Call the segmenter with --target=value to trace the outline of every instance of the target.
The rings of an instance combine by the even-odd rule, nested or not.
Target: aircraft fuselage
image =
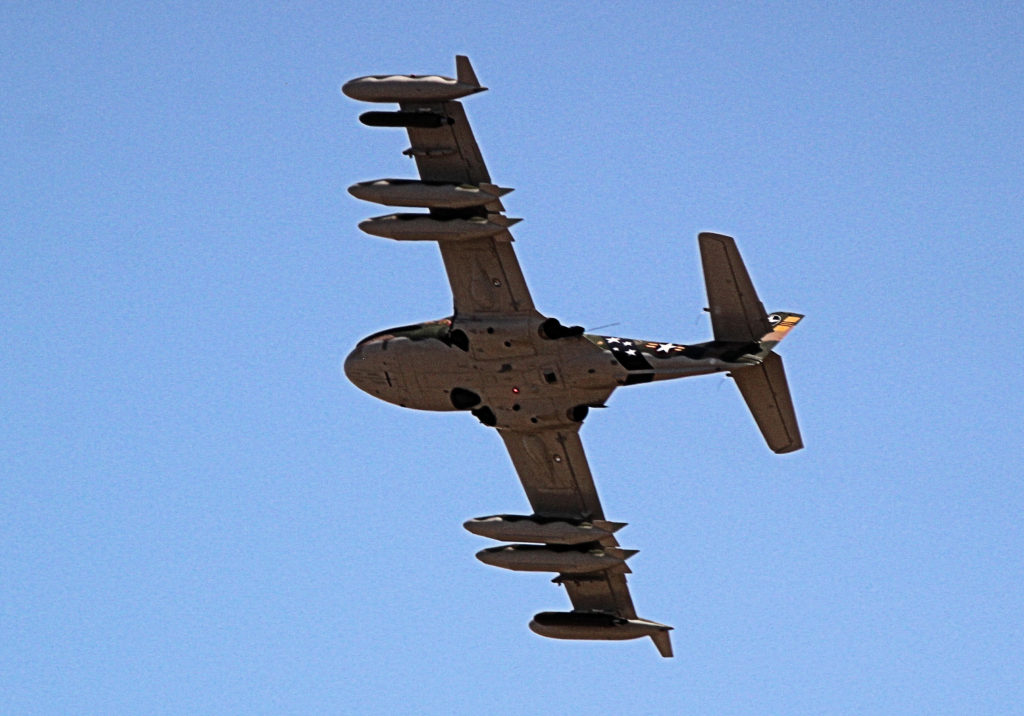
[[[486,425],[519,429],[582,421],[589,407],[601,406],[618,386],[740,369],[758,363],[759,345],[711,342],[685,346],[676,344],[588,334],[545,337],[542,315],[469,319],[446,319],[385,330],[362,339],[345,361],[345,373],[357,387],[384,401],[409,408],[438,411],[470,410]]]

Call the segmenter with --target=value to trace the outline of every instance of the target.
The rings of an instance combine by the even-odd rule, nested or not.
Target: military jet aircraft
[[[482,424],[498,429],[534,511],[529,515],[500,514],[468,520],[464,526],[472,533],[511,544],[484,549],[476,555],[484,563],[512,570],[553,572],[572,602],[572,612],[538,612],[529,625],[534,632],[552,638],[614,640],[651,637],[662,656],[672,656],[669,626],[638,617],[627,586],[628,560],[636,551],[621,549],[614,535],[624,524],[606,520],[578,433],[591,407],[603,407],[616,387],[725,371],[735,380],[771,450],[784,454],[803,446],[780,357],[773,350],[803,316],[787,312],[767,313],[759,300],[732,238],[707,232],[698,236],[714,337],[713,341],[687,345],[590,334],[536,311],[513,249],[502,198],[510,190],[493,185],[459,99],[483,90],[466,56],[456,57],[457,77],[397,75],[359,77],[344,84],[343,93],[357,101],[398,103],[399,111],[368,111],[359,117],[366,126],[406,128],[411,145],[404,153],[415,160],[421,179],[384,179],[359,183],[348,189],[355,197],[382,205],[426,208],[428,213],[395,213],[366,220],[358,226],[369,234],[401,241],[437,241],[454,298],[454,314],[447,318],[380,331],[361,340],[345,361],[345,373],[358,388],[389,403],[422,410],[471,412]]]

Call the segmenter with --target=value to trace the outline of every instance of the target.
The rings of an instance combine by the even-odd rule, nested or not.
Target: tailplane
[[[735,371],[730,374],[735,381],[770,449],[777,453],[787,453],[801,449],[803,445],[781,358],[777,353],[770,353],[761,364]]]
[[[767,313],[759,299],[732,237],[710,233],[702,233],[698,236],[714,337],[716,341],[739,342],[756,341],[773,329],[767,318]]]
[[[777,453],[793,452],[803,446],[781,358],[771,351],[804,316],[786,312],[767,314],[754,288],[733,238],[719,234],[700,233],[699,242],[715,341],[748,344],[754,357],[761,362],[730,372],[770,448]]]

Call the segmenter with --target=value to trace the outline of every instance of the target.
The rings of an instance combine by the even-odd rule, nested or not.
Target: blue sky
[[[1018,3],[446,3],[345,3],[5,4],[1,10],[0,294],[4,305],[0,363],[0,711],[7,713],[518,713],[901,714],[1023,713],[1024,692],[1021,302],[1024,149],[1024,12]],[[464,102],[495,182],[508,187],[517,251],[538,308],[565,321],[651,339],[695,342],[709,338],[695,234],[706,229],[735,235],[767,308],[808,314],[782,348],[807,448],[787,457],[768,452],[730,381],[717,376],[620,390],[582,432],[608,518],[629,522],[620,541],[637,549],[630,585],[640,615],[674,625],[675,660],[661,660],[648,640],[607,644],[546,641],[526,629],[533,612],[569,607],[549,577],[492,570],[472,557],[486,542],[461,529],[467,517],[529,509],[500,439],[467,415],[415,413],[377,402],[345,382],[339,364],[359,337],[384,327],[449,315],[451,301],[436,246],[393,243],[360,234],[357,221],[384,211],[345,194],[354,181],[414,174],[402,132],[361,127],[360,106],[337,91],[347,78],[380,72],[452,74],[455,53],[468,54],[488,91]]]

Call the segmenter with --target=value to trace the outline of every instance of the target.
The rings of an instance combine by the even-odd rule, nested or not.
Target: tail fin
[[[781,358],[771,351],[804,316],[800,314],[782,312],[766,315],[732,237],[711,233],[700,233],[699,242],[715,341],[755,343],[767,354],[760,364],[735,370],[731,373],[769,447],[777,453],[793,452],[803,446]]]

